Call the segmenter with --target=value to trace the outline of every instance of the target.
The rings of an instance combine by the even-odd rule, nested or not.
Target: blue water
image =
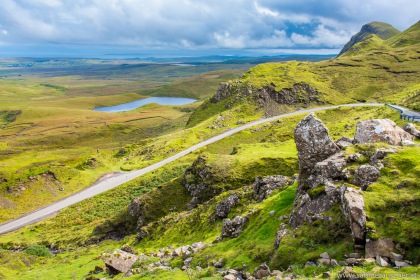
[[[93,110],[111,113],[127,111],[133,110],[142,106],[147,105],[145,104],[156,103],[162,105],[184,105],[192,103],[196,101],[195,99],[185,98],[161,97],[149,97],[151,98],[147,98],[135,101],[114,106],[106,107],[102,107],[94,108]]]

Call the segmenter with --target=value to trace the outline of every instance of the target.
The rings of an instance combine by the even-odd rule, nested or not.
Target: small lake
[[[133,110],[142,106],[152,103],[156,103],[162,105],[174,105],[176,106],[189,104],[194,102],[198,100],[187,98],[183,98],[163,97],[151,97],[126,103],[114,106],[104,107],[97,107],[92,110],[113,113]]]

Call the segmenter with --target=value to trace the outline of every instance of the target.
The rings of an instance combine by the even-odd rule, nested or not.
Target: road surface
[[[301,110],[272,117],[262,119],[234,128],[195,145],[168,158],[147,167],[137,170],[120,174],[110,178],[101,181],[81,191],[63,199],[14,220],[4,223],[0,225],[0,235],[23,227],[35,223],[55,214],[60,210],[74,204],[97,195],[103,192],[107,191],[159,168],[184,156],[198,149],[223,139],[251,127],[276,120],[280,118],[313,112],[344,107],[380,106],[384,106],[384,104],[378,103],[363,103],[359,104],[346,104]]]

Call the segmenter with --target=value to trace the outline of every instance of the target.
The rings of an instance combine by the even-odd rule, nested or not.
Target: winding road
[[[0,235],[11,231],[16,230],[44,219],[55,214],[62,209],[79,202],[97,195],[103,192],[107,191],[161,167],[178,159],[198,149],[223,139],[239,132],[257,125],[273,121],[281,118],[318,111],[333,109],[341,107],[354,107],[377,106],[384,106],[384,104],[378,103],[363,103],[359,104],[346,104],[301,110],[299,110],[289,113],[283,114],[268,118],[260,119],[232,129],[199,143],[168,158],[147,167],[137,170],[120,174],[100,181],[93,185],[83,190],[63,199],[46,206],[14,220],[9,221],[0,225]]]

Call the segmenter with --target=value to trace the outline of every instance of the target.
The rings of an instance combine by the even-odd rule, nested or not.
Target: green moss
[[[318,197],[323,194],[327,194],[325,192],[325,186],[323,185],[321,185],[315,188],[309,189],[307,192],[312,200],[317,198]]]

